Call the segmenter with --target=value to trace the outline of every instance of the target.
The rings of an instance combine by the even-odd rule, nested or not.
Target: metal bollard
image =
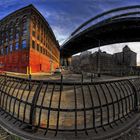
[[[60,86],[62,92],[63,88],[63,75],[61,73],[61,86],[60,84],[61,88]]]
[[[83,82],[83,72],[81,75],[81,85]]]
[[[5,72],[5,86],[7,82],[7,74]]]
[[[30,73],[28,78],[29,80],[29,90],[31,90],[31,78],[32,78]]]

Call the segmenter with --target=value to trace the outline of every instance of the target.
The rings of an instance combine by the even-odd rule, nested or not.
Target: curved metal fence
[[[99,128],[105,130],[107,129],[106,126],[112,128],[113,128],[124,121],[129,117],[136,111],[138,110],[139,99],[138,98],[140,83],[140,79],[132,79],[114,80],[98,82],[77,82],[73,83],[63,81],[63,77],[61,75],[61,79],[59,82],[53,81],[46,81],[30,80],[21,78],[17,78],[8,76],[0,75],[0,112],[6,113],[9,120],[15,117],[15,123],[20,122],[20,126],[26,124],[30,129],[35,130],[40,130],[46,135],[50,131],[54,132],[55,137],[58,132],[70,132],[75,134],[75,137],[81,131],[88,135],[88,131],[94,130],[97,134]]]

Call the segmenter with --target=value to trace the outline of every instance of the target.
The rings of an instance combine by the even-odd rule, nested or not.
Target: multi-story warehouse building
[[[117,64],[129,66],[136,66],[137,65],[136,62],[137,64],[136,60],[137,62],[136,57],[137,59],[137,54],[134,52],[126,45],[123,49],[123,51],[118,53],[115,53],[114,55],[115,61],[116,59]]]
[[[45,19],[40,13],[33,5],[29,5],[12,13],[1,20],[0,21],[0,69],[6,71],[10,71],[24,73],[31,71],[32,72],[50,72],[54,70],[55,70],[55,68],[59,67],[59,58],[60,60],[59,46],[58,42],[55,37],[53,32],[49,25]]]
[[[81,54],[77,56],[73,56],[72,59],[71,66],[72,66],[74,71],[81,72],[79,71],[92,72],[98,72],[100,68],[100,72],[105,73],[115,74],[119,73],[123,71],[129,72],[130,71],[134,68],[136,67],[136,63],[137,59],[136,59],[137,54],[131,50],[128,46],[125,46],[123,49],[123,51],[118,53],[113,54],[109,54],[100,50],[97,52],[92,53],[88,52],[81,53]]]

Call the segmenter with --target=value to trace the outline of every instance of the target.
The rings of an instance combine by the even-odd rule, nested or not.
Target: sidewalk
[[[80,74],[72,74],[62,73],[63,75],[63,81],[68,82],[81,82],[79,81],[87,82],[91,82],[91,76],[83,75],[83,81],[82,79],[82,75]],[[38,80],[60,80],[61,78],[61,74],[53,74],[42,72],[38,72],[40,73],[32,73],[31,75],[31,79]],[[121,80],[122,78],[124,79],[135,78],[139,76],[132,76],[120,77],[105,75],[101,75],[101,77],[93,77],[92,81],[95,82],[103,81],[114,80]],[[30,75],[22,73],[10,72],[3,72],[5,73],[9,76],[17,77],[22,78],[27,78],[28,80],[29,76]]]
[[[9,76],[21,77],[25,78],[29,77],[29,74],[19,73],[13,72],[9,72],[5,71],[4,73],[5,73]],[[32,73],[31,76],[36,77],[42,77],[47,76],[51,76],[51,74],[50,73],[40,72],[38,73]]]

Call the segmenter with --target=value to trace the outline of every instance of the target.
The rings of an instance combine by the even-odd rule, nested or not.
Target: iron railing
[[[4,118],[15,119],[14,124],[18,122],[20,126],[27,124],[28,129],[39,131],[40,130],[46,135],[50,131],[54,132],[55,137],[59,132],[69,132],[74,133],[76,137],[80,131],[84,132],[87,136],[89,131],[93,131],[98,134],[98,129],[102,129],[106,132],[107,127],[113,128],[119,125],[117,123],[123,123],[128,117],[132,117],[135,111],[137,111],[140,103],[139,95],[140,91],[140,78],[127,79],[123,79],[94,82],[92,78],[90,82],[84,82],[83,79],[79,82],[73,82],[63,81],[63,77],[62,75],[59,81],[43,80],[33,80],[8,76],[4,75],[0,75],[0,111],[2,115],[7,114]]]

